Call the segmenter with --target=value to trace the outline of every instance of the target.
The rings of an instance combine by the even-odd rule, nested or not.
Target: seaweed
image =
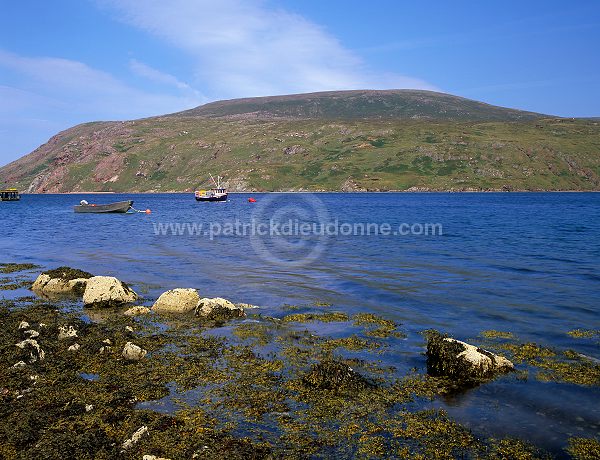
[[[321,390],[329,390],[335,393],[343,393],[352,394],[367,389],[374,388],[377,386],[347,365],[338,361],[331,360],[322,362],[313,366],[311,370],[302,377],[301,381],[304,386],[312,389]]]
[[[64,266],[50,270],[42,272],[47,275],[51,278],[56,278],[61,279],[65,281],[69,281],[82,278],[87,279],[94,277],[91,273],[76,269]]]
[[[39,268],[39,266],[31,263],[20,263],[22,264],[14,263],[0,263],[0,273],[5,273],[5,274],[31,270]]]
[[[598,439],[573,437],[569,439],[569,444],[566,450],[574,460],[585,460],[600,459],[600,440]]]
[[[346,313],[340,312],[329,312],[327,313],[303,313],[291,314],[284,317],[281,321],[288,322],[300,322],[300,323],[317,321],[324,322],[342,322],[349,321],[349,317]]]

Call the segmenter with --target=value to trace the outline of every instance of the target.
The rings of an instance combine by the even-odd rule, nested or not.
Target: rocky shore
[[[519,439],[483,439],[453,420],[442,410],[425,409],[425,402],[467,391],[495,379],[537,379],[586,386],[600,386],[600,364],[569,350],[557,350],[519,341],[508,332],[484,331],[473,345],[433,330],[423,332],[423,369],[401,376],[380,363],[379,357],[404,340],[403,325],[367,312],[351,316],[328,305],[283,306],[281,317],[266,316],[259,307],[223,299],[202,297],[196,288],[180,288],[164,292],[157,299],[143,299],[133,287],[114,277],[98,276],[65,266],[43,272],[31,265],[0,264],[2,290],[30,287],[36,295],[0,301],[0,458],[115,458],[147,460],[205,458],[547,458],[549,454]],[[566,442],[563,454],[578,459],[594,458],[600,450],[599,439],[573,437]],[[584,340],[599,340],[599,331],[581,329],[569,333]],[[320,333],[316,325],[338,325],[343,334]]]

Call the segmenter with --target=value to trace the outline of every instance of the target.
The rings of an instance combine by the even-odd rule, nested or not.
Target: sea
[[[141,293],[148,305],[166,289],[196,287],[203,297],[222,297],[259,306],[266,315],[285,316],[285,306],[329,305],[328,309],[349,313],[374,313],[397,322],[407,338],[397,340],[383,360],[403,373],[426,368],[424,331],[433,328],[470,343],[483,343],[481,332],[491,330],[510,332],[521,341],[561,349],[571,349],[594,360],[600,360],[600,337],[586,341],[566,334],[573,329],[600,330],[600,194],[596,193],[314,193],[230,194],[227,202],[197,203],[192,194],[111,194],[23,195],[20,202],[0,202],[1,223],[0,262],[36,263],[47,269],[66,265],[98,274],[116,276]],[[452,397],[428,403],[430,407],[443,408],[454,418],[483,436],[513,436],[533,442],[561,457],[568,436],[600,437],[600,388],[537,379],[533,370],[527,378],[505,377]],[[72,209],[82,200],[99,204],[133,199],[135,212],[124,214],[76,214]],[[24,294],[18,291],[0,291],[3,298]]]

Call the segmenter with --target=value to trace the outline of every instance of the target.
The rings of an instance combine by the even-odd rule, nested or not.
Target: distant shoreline
[[[509,191],[505,190],[400,190],[378,191],[346,191],[332,190],[330,191],[320,190],[318,191],[233,191],[227,192],[231,195],[242,194],[344,194],[417,194],[421,193],[426,194],[444,193],[463,194],[475,194],[479,193],[483,194],[496,193],[506,194],[517,193],[600,193],[600,190],[513,190]],[[170,194],[174,195],[193,194],[193,191],[167,191],[163,192],[159,191],[146,192],[134,191],[110,192],[85,192],[63,192],[41,193],[32,193],[20,192],[20,195],[117,195],[130,194],[141,195]]]

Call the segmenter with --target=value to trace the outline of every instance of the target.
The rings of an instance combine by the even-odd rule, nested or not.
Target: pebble
[[[147,426],[142,426],[135,432],[134,433],[131,438],[125,441],[122,445],[122,449],[126,450],[130,448],[135,444],[141,439],[143,435],[148,433],[148,429]]]
[[[64,340],[68,338],[75,337],[77,337],[77,332],[74,328],[73,326],[59,326],[58,340]]]
[[[122,355],[125,359],[133,361],[138,361],[145,357],[147,353],[147,351],[136,345],[131,342],[127,342],[122,352]]]

